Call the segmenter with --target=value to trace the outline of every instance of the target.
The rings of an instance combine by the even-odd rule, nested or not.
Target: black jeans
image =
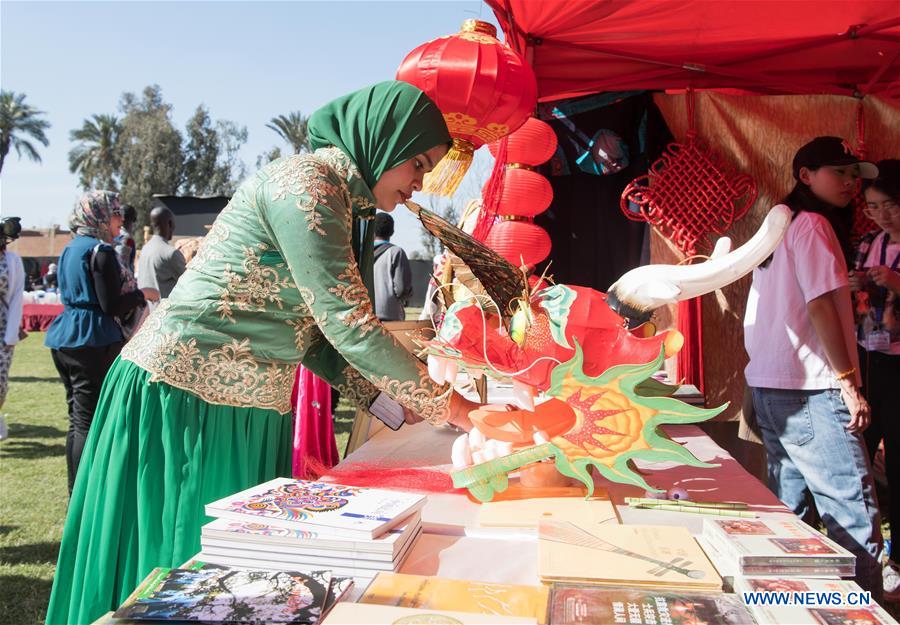
[[[73,349],[65,348],[51,351],[54,363],[66,390],[66,399],[68,407],[69,425],[66,440],[66,454],[68,474],[68,488],[71,495],[84,446],[99,398],[104,378],[124,345],[121,341],[102,347],[88,347]]]
[[[900,379],[900,355],[894,355],[877,352],[867,352],[859,347],[859,352],[863,385],[863,393],[870,405],[872,420],[864,435],[871,461],[874,456],[880,442],[883,438],[885,451],[885,471],[889,495],[888,516],[892,536],[890,557],[894,560],[894,554],[900,555],[900,391],[897,386]]]

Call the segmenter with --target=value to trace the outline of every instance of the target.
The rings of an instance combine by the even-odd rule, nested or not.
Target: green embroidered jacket
[[[368,407],[381,390],[434,424],[447,421],[449,388],[436,385],[428,376],[426,368],[385,330],[374,314],[372,303],[352,251],[354,221],[374,217],[374,196],[349,158],[337,148],[322,148],[313,154],[289,156],[271,163],[242,185],[217,219],[169,297],[161,303],[122,352],[122,357],[149,371],[155,379],[190,392],[213,404],[269,408],[282,413],[290,412],[290,398],[296,365],[302,363],[363,409]],[[372,263],[371,237],[360,264]]]

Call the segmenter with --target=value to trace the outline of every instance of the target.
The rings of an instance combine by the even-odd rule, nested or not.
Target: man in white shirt
[[[161,298],[168,297],[180,276],[185,272],[186,262],[182,253],[169,243],[175,229],[174,218],[170,210],[164,207],[155,207],[150,214],[151,225],[154,235],[142,246],[138,264],[138,271],[137,278],[139,288],[153,288],[158,290]]]

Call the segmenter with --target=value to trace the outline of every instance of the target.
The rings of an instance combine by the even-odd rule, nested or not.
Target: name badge
[[[871,332],[866,336],[865,347],[867,351],[887,351],[890,349],[891,341],[890,333],[888,331],[880,330]]]

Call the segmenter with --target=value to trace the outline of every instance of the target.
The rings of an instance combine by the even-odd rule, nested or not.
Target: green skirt
[[[68,511],[47,616],[47,625],[89,624],[108,611],[117,608],[155,566],[171,567],[180,565],[200,551],[200,527],[212,519],[204,514],[205,504],[278,476],[290,476],[292,429],[291,417],[268,409],[241,408],[209,404],[190,393],[160,382],[150,382],[150,373],[131,362],[117,359],[106,377],[78,471]]]

